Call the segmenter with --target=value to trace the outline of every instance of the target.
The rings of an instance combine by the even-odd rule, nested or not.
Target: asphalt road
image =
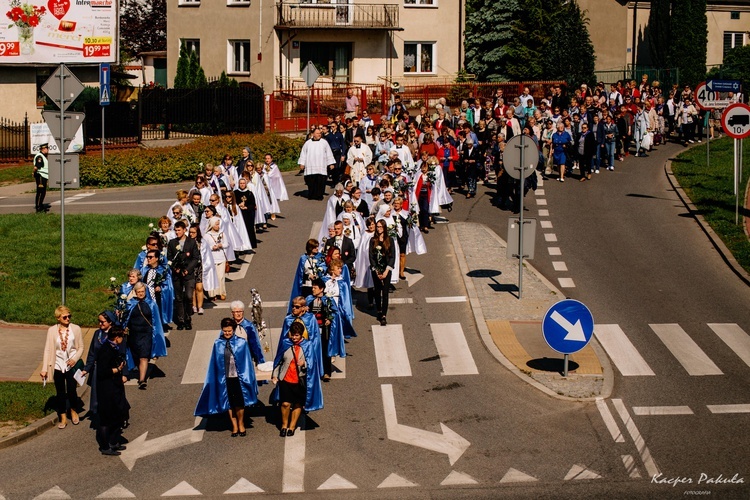
[[[58,488],[72,498],[116,497],[111,489],[119,485],[139,498],[195,494],[213,497],[262,490],[269,497],[297,491],[323,498],[464,498],[655,497],[683,496],[685,490],[708,491],[722,497],[747,498],[749,480],[748,413],[713,414],[706,405],[746,404],[750,368],[707,324],[734,324],[749,332],[747,287],[729,271],[669,187],[661,166],[677,146],[668,146],[644,159],[633,159],[595,177],[591,183],[545,181],[542,193],[527,195],[528,214],[552,223],[538,232],[535,264],[552,282],[576,286],[562,290],[591,307],[597,325],[619,326],[655,375],[622,375],[616,362],[614,395],[600,404],[567,402],[547,397],[508,372],[483,348],[467,302],[428,303],[425,298],[466,296],[446,226],[440,225],[426,237],[428,254],[408,257],[407,266],[425,276],[409,286],[402,281],[393,297],[400,300],[389,314],[390,333],[403,334],[410,374],[380,376],[385,363],[375,353],[374,338],[382,334],[370,312],[358,309],[355,326],[359,336],[348,343],[344,377],[325,385],[325,409],[309,414],[305,430],[291,439],[278,438],[276,413],[265,405],[253,410],[247,438],[230,438],[225,420],[216,417],[197,425],[192,413],[202,385],[186,383],[196,332],[172,332],[169,356],[158,362],[166,377],[154,380],[145,392],[128,388],[133,417],[129,430],[131,458],[101,457],[88,424],[50,432],[0,453],[0,494],[9,499],[59,495]],[[294,196],[282,205],[283,218],[259,238],[263,243],[247,265],[245,277],[228,284],[228,297],[248,302],[251,288],[258,288],[266,304],[288,300],[292,274],[314,222],[323,219],[323,204]],[[167,211],[178,185],[71,193],[65,213],[126,213],[157,216]],[[650,325],[679,325],[723,373],[715,375],[690,375]],[[458,323],[478,374],[441,376],[442,360],[432,334],[434,325]],[[480,196],[472,200],[457,199],[449,220],[483,222],[505,239],[508,215],[490,204],[491,189],[479,187]],[[0,213],[33,211],[33,194],[0,199]],[[194,320],[195,331],[216,331],[227,309],[215,309]],[[652,482],[649,463],[666,479],[693,481],[676,487]],[[266,306],[265,317],[272,328],[280,326],[284,308]],[[720,475],[726,479],[738,474],[745,484],[704,484]],[[301,177],[285,177],[290,194],[302,189]],[[649,408],[670,406],[692,414],[648,415],[639,413],[677,412]],[[624,410],[629,425],[615,424],[617,434],[608,427],[607,413],[619,422]],[[263,386],[260,398],[267,403],[270,387]],[[549,255],[548,247],[560,248],[560,256]]]

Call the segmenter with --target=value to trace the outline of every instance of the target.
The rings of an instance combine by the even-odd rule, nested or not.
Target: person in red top
[[[281,437],[293,435],[306,400],[306,390],[299,378],[306,376],[307,372],[307,363],[301,345],[303,340],[304,326],[301,322],[295,322],[290,325],[289,334],[292,344],[283,355],[281,362],[277,364],[272,373],[272,382],[279,385],[279,399],[281,406],[282,427],[280,433]]]
[[[453,194],[453,188],[458,186],[457,174],[454,162],[458,161],[459,156],[456,148],[452,143],[450,137],[445,137],[448,135],[444,133],[442,144],[438,152],[437,157],[441,164],[449,193]]]
[[[422,143],[419,148],[419,157],[421,158],[426,151],[428,156],[437,156],[438,152],[438,146],[433,139],[432,133],[425,133]]]

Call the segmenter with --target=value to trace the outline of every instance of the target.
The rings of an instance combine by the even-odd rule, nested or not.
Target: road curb
[[[477,292],[472,279],[467,275],[470,270],[456,233],[455,227],[449,224],[448,229],[461,274],[478,331],[487,351],[506,368],[526,383],[534,387],[547,395],[560,400],[572,402],[593,402],[598,399],[610,397],[614,386],[613,371],[608,358],[593,335],[590,343],[602,366],[603,372],[603,380],[602,393],[595,397],[577,398],[563,395],[556,392],[530,377],[519,369],[509,360],[505,356],[495,344],[491,337]],[[566,296],[559,290],[537,270],[526,261],[527,268],[554,293],[561,297]],[[484,224],[474,223],[480,226],[503,246],[506,246],[506,242]]]
[[[668,159],[665,163],[664,167],[665,173],[670,184],[682,202],[690,213],[695,219],[699,226],[727,265],[746,285],[750,286],[750,276],[736,260],[719,236],[713,230],[706,220],[699,212],[699,210],[691,200],[677,180],[671,168],[672,160]]]

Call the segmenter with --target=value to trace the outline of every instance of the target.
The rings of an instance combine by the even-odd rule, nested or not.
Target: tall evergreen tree
[[[518,0],[474,0],[469,3],[470,7],[467,11],[465,43],[465,66],[468,71],[476,75],[479,81],[507,81],[509,78],[506,71],[507,66],[512,62],[508,49],[515,36],[511,28],[511,24],[517,17],[521,10]]]
[[[666,68],[671,38],[670,21],[671,6],[672,0],[651,0],[651,5],[648,23],[648,30],[649,36],[648,41],[651,63],[658,68]]]
[[[561,5],[561,0],[525,0],[519,14],[512,23],[511,27],[513,36],[507,48],[509,59],[506,70],[509,79],[515,81],[544,79],[543,55],[552,40],[549,29],[552,24]]]
[[[707,33],[706,0],[673,0],[673,6],[671,14],[671,42],[669,50],[668,66],[679,68],[681,83],[693,86],[702,81],[706,74],[707,42]]]
[[[179,56],[177,64],[177,68],[173,84],[175,89],[189,88],[189,67],[190,63],[188,54],[184,43],[181,43]]]
[[[547,47],[543,52],[543,67],[542,78],[556,80],[566,80],[569,86],[577,86],[582,83],[595,84],[595,59],[594,48],[589,35],[588,26],[589,20],[581,11],[578,2],[574,1],[567,5],[560,6],[551,22],[550,41]]]

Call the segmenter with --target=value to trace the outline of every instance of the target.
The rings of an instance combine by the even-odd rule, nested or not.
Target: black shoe
[[[193,329],[192,324],[193,323],[190,322],[186,323],[184,328],[187,332],[188,331]]]
[[[240,433],[239,431],[239,436],[241,437],[245,437],[247,436],[247,432],[245,431],[241,431]]]
[[[290,437],[294,435],[294,429],[288,429],[286,433],[286,437]]]
[[[182,324],[178,324],[176,328],[178,330],[185,330],[185,326]]]
[[[126,445],[118,444],[112,446],[111,449],[117,451],[123,451],[127,449]]]
[[[145,381],[139,381],[138,384],[138,389],[141,390],[146,390],[147,388],[147,382]]]
[[[279,433],[280,437],[285,437],[287,434],[287,430],[286,428],[282,428]]]
[[[100,449],[102,455],[113,456],[117,456],[121,455],[121,452],[110,448],[111,449],[106,449],[102,450]]]
[[[385,316],[382,316],[380,319],[380,324],[381,326],[385,326],[387,325],[387,321]]]

